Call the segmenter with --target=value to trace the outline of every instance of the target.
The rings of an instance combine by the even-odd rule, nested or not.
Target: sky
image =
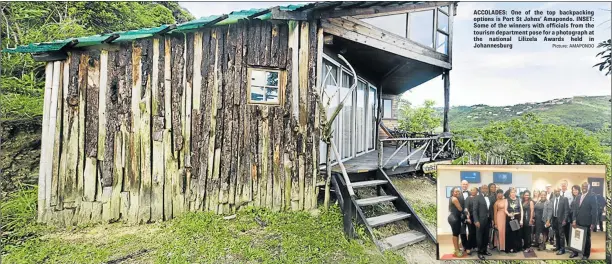
[[[611,3],[599,2],[584,3],[560,2],[459,2],[454,22],[453,53],[453,68],[450,73],[451,80],[450,99],[451,106],[483,104],[495,106],[503,106],[529,102],[540,102],[558,98],[581,96],[610,95],[612,87],[611,76],[606,76],[592,66],[600,61],[594,56],[602,49],[552,49],[551,43],[537,42],[517,42],[514,37],[513,49],[475,49],[473,38],[474,10],[488,9],[556,11],[563,10],[590,10],[595,12],[595,31],[596,44],[611,37],[611,22],[601,23],[610,19]],[[210,15],[226,14],[232,11],[254,8],[261,8],[298,3],[300,2],[179,2],[197,18]],[[403,97],[416,105],[420,105],[426,100],[434,100],[437,106],[443,106],[443,83],[439,76],[405,93]]]

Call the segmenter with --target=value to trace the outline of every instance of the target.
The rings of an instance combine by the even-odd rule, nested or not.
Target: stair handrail
[[[346,169],[343,164],[339,153],[333,140],[331,142],[330,140],[332,150],[333,150],[335,156],[342,173],[344,180],[350,196],[353,197],[355,196],[354,189],[353,191],[352,184],[348,176]]]

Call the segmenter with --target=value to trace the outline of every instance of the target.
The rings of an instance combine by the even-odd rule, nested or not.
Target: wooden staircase
[[[436,241],[434,237],[415,213],[410,205],[397,190],[385,172],[380,169],[369,174],[365,173],[357,175],[353,175],[352,179],[347,183],[344,176],[339,173],[332,174],[332,184],[333,186],[344,215],[344,225],[345,233],[350,237],[354,237],[354,222],[363,224],[380,251],[402,249],[400,248],[429,239],[435,243]],[[390,224],[403,225],[407,225],[407,231],[380,238],[377,237],[375,230]],[[369,210],[373,206],[386,206],[386,208],[392,208],[393,212],[386,212],[367,217],[363,212],[368,210],[373,212],[377,210]],[[360,193],[375,193],[375,196],[360,198]],[[353,189],[355,195],[349,195],[349,188]]]

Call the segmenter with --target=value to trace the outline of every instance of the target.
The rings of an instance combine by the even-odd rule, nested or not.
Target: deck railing
[[[418,169],[422,162],[434,161],[439,157],[441,153],[446,153],[445,156],[449,154],[454,157],[455,153],[455,147],[450,133],[444,133],[437,135],[427,135],[424,137],[407,137],[380,139],[379,142],[378,154],[379,156],[378,165],[381,169],[386,167],[400,151],[406,147],[407,151],[407,156],[392,166],[391,170],[393,171],[404,164],[409,165],[412,156],[419,155],[415,168]],[[384,157],[384,146],[386,142],[396,146],[396,150],[386,159]]]

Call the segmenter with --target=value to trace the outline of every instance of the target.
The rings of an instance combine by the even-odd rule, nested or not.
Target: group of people
[[[575,184],[569,191],[567,181],[563,181],[560,186],[554,189],[550,185],[546,185],[546,190],[534,190],[532,194],[528,189],[518,194],[516,188],[512,187],[505,191],[501,189],[495,184],[483,185],[479,189],[475,187],[469,188],[468,181],[462,181],[461,188],[456,187],[451,190],[451,196],[449,200],[449,216],[448,220],[453,234],[454,256],[461,257],[465,254],[472,255],[475,250],[479,259],[484,260],[486,256],[491,256],[489,249],[496,249],[506,253],[531,252],[533,247],[545,251],[547,242],[553,244],[557,255],[562,255],[566,253],[566,247],[569,243],[570,226],[586,228],[586,241],[582,255],[585,260],[589,258],[591,245],[591,233],[599,227],[604,228],[601,223],[605,200],[601,195],[597,195],[591,192],[589,183],[585,182],[580,186]],[[571,258],[579,257],[579,253],[568,249]],[[460,237],[463,250],[458,246]]]

